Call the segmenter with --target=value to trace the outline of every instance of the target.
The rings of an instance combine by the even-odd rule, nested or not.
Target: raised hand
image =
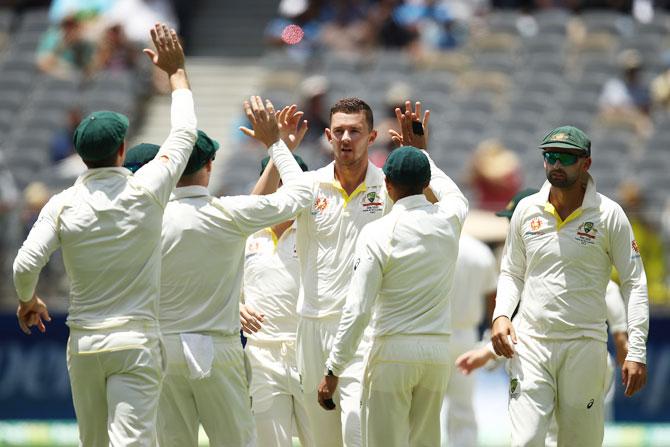
[[[184,52],[176,32],[174,29],[170,29],[164,24],[157,23],[150,32],[151,38],[157,50],[145,49],[142,51],[149,57],[153,64],[170,75],[174,74],[180,69],[184,69],[185,63],[185,59]]]
[[[293,104],[293,105],[284,107],[281,111],[277,113],[277,119],[280,132],[280,137],[286,144],[291,151],[294,151],[301,143],[308,129],[308,123],[306,119],[301,122],[304,112],[297,110],[297,105]]]
[[[426,110],[422,116],[422,107],[421,102],[416,102],[413,112],[411,101],[407,100],[405,103],[405,109],[404,113],[400,108],[395,108],[396,117],[401,131],[389,130],[392,140],[397,147],[405,145],[410,145],[422,149],[427,149],[428,131],[428,125],[430,117],[430,110]]]
[[[44,321],[50,322],[51,320],[46,304],[35,294],[30,301],[24,302],[20,302],[17,312],[17,317],[20,328],[25,334],[30,335],[31,333],[30,327],[37,326],[38,330],[43,333],[46,332]]]
[[[243,127],[238,128],[245,134],[261,142],[268,148],[280,139],[280,130],[273,104],[267,99],[264,106],[261,96],[251,96],[249,101],[244,101],[244,107],[245,113],[250,123],[252,124],[253,130]]]

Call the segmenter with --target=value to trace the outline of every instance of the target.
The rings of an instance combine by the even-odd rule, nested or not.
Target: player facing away
[[[82,121],[74,134],[74,147],[89,169],[79,177],[74,185],[48,201],[14,261],[14,280],[20,302],[17,314],[21,328],[28,334],[32,325],[45,332],[44,320],[50,321],[46,306],[34,293],[40,271],[54,251],[60,246],[71,285],[67,323],[70,329],[67,353],[67,363],[79,433],[80,444],[89,447],[153,446],[156,442],[156,415],[163,372],[158,317],[161,224],[164,208],[190,156],[196,137],[196,120],[193,101],[184,66],[184,55],[176,33],[163,25],[156,25],[150,34],[157,50],[144,50],[155,65],[168,74],[172,91],[171,132],[153,159],[133,175],[122,167],[126,153],[125,137],[129,122],[125,116],[112,112],[95,112]]]
[[[177,446],[182,447],[197,446],[198,427],[201,422],[213,446],[255,445],[255,427],[251,412],[244,354],[239,339],[239,305],[245,245],[248,236],[262,228],[285,220],[310,203],[309,183],[283,141],[271,102],[264,105],[258,96],[245,103],[245,111],[253,125],[256,138],[267,147],[285,183],[283,190],[267,196],[212,197],[207,190],[212,163],[218,144],[201,131],[189,163],[166,207],[161,238],[162,258],[160,313],[160,325],[166,349],[166,372],[160,399],[158,418],[159,443],[162,447]]]
[[[425,148],[425,136],[417,113],[406,112],[402,119],[402,142],[416,147],[404,146],[392,152],[384,165],[385,181],[389,195],[395,203],[389,214],[365,226],[360,235],[352,269],[352,280],[333,346],[325,363],[326,372],[319,387],[319,403],[326,408],[332,408],[332,397],[337,388],[340,376],[354,355],[369,322],[372,334],[372,347],[366,362],[363,383],[361,418],[363,446],[440,446],[440,409],[450,375],[449,335],[451,331],[451,305],[449,294],[454,273],[460,233],[468,208],[467,201],[454,182],[434,164],[426,152],[415,147]],[[429,184],[437,202],[432,205],[422,193]]]
[[[629,349],[622,371],[626,396],[631,396],[644,386],[646,379],[646,344],[649,316],[646,282],[643,266],[629,221],[619,205],[596,191],[595,182],[588,172],[591,162],[591,142],[582,131],[572,126],[563,126],[549,132],[540,145],[548,180],[539,192],[522,200],[512,217],[504,251],[493,319],[492,342],[496,353],[512,359],[509,409],[512,426],[512,446],[543,446],[552,413],[557,417],[559,446],[601,446],[604,432],[604,385],[606,378],[606,316],[605,293],[613,264],[620,274],[622,295],[627,306]],[[510,318],[518,303],[519,309],[513,325]]]
[[[296,358],[295,339],[298,318],[296,307],[300,280],[299,265],[296,248],[296,228],[293,219],[258,231],[249,237],[246,243],[243,289],[244,304],[240,305],[242,327],[247,337],[246,351],[250,363],[252,376],[250,386],[253,413],[256,424],[259,445],[282,447],[292,447],[293,432],[297,433],[302,447],[310,447],[314,445],[301,386]],[[268,158],[262,160],[261,175],[267,170]],[[300,157],[294,156],[304,171],[309,170]]]

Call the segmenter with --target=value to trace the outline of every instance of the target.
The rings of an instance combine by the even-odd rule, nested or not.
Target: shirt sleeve
[[[275,193],[261,196],[241,196],[220,198],[220,202],[237,225],[241,234],[249,235],[268,226],[288,220],[294,217],[297,213],[311,204],[313,195],[313,173],[303,172],[284,142],[280,140],[271,146],[269,151],[279,171],[284,185]]]
[[[453,180],[442,171],[434,162],[428,152],[423,151],[429,160],[431,172],[430,187],[434,194],[438,200],[438,207],[445,209],[448,213],[456,215],[461,225],[463,224],[468,212],[468,201]]]
[[[58,196],[54,196],[42,209],[28,236],[19,250],[13,264],[13,280],[20,301],[28,301],[32,299],[42,269],[48,261],[51,255],[60,245],[57,222],[60,210]]]
[[[511,317],[520,300],[525,281],[526,264],[525,245],[521,233],[521,218],[522,210],[517,210],[512,217],[503,253],[501,268],[496,295],[496,303],[492,319],[492,321],[501,316]]]
[[[372,310],[382,283],[384,263],[386,258],[379,249],[376,249],[372,235],[364,236],[366,232],[362,231],[358,241],[367,241],[357,249],[354,262],[354,270],[346,301],[333,346],[326,362],[326,368],[332,370],[335,375],[339,376],[354,356],[359,345],[365,329],[370,321]]]
[[[483,294],[487,295],[491,293],[495,293],[497,288],[498,274],[498,268],[495,256],[488,246],[485,246],[486,250],[484,255],[481,260],[482,264],[482,290]]]
[[[189,89],[179,89],[172,92],[171,119],[171,130],[169,135],[153,160],[140,168],[133,177],[141,185],[164,207],[167,203],[169,198],[184,170],[187,164],[197,137],[197,124],[192,93]]]
[[[630,223],[621,208],[617,207],[612,217],[613,221],[610,226],[609,241],[610,254],[612,262],[618,271],[621,282],[620,286],[627,313],[629,348],[626,360],[635,361],[641,363],[646,363],[646,343],[649,326],[649,307],[647,291],[647,283],[642,260],[639,251]]]
[[[607,286],[605,296],[607,321],[610,333],[627,332],[626,312],[624,302],[619,288],[617,284],[610,280]]]

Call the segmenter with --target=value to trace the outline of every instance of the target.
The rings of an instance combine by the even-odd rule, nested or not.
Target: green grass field
[[[77,447],[77,428],[75,423],[71,421],[43,422],[4,422],[0,421],[0,446],[5,447]],[[606,426],[604,446],[609,447],[667,447],[670,443],[670,424],[611,424]],[[494,447],[506,445],[507,434],[497,433],[493,430],[487,431],[483,429],[480,435],[480,446],[485,447]],[[208,442],[204,432],[201,428],[200,435],[200,446],[207,446]],[[300,446],[299,442],[294,439],[294,446]]]

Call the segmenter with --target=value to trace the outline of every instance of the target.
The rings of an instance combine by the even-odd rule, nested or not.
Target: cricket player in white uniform
[[[485,304],[493,303],[496,289],[498,268],[494,254],[487,245],[469,235],[462,233],[460,240],[452,291],[452,330],[449,349],[452,366],[460,355],[474,348],[478,340],[478,327],[485,313]],[[474,392],[474,377],[461,374],[451,374],[441,414],[442,445],[457,447],[473,447],[477,445],[477,423],[473,406]]]
[[[628,397],[643,387],[646,381],[646,343],[649,315],[645,273],[631,227],[621,207],[595,191],[595,182],[588,173],[591,163],[589,138],[580,130],[570,125],[552,130],[541,142],[548,181],[538,193],[523,199],[512,217],[503,258],[493,319],[492,342],[496,353],[512,359],[509,370],[511,378],[509,407],[512,426],[512,445],[543,446],[552,413],[558,418],[558,446],[601,446],[604,432],[604,386],[606,379],[606,317],[605,292],[613,264],[620,274],[622,295],[627,306],[629,350],[621,372]],[[519,310],[513,326],[510,317],[518,304]]]
[[[425,152],[405,145],[391,153],[384,166],[385,180],[389,196],[396,202],[388,215],[366,226],[361,233],[355,257],[352,281],[332,349],[325,363],[326,372],[319,387],[319,403],[326,408],[333,406],[329,402],[337,388],[339,376],[354,356],[364,331],[372,319],[372,348],[366,363],[362,396],[361,424],[363,446],[438,446],[440,442],[440,408],[446,391],[450,370],[449,335],[451,331],[451,303],[449,297],[454,273],[460,233],[467,211],[467,201],[456,185],[436,166]],[[407,112],[402,121],[403,141],[426,147],[423,132],[411,127],[418,117]],[[438,203],[431,204],[422,193],[429,183]]]
[[[153,160],[133,175],[122,167],[126,151],[125,136],[128,125],[127,117],[113,112],[95,112],[83,120],[74,134],[74,147],[89,168],[71,187],[53,197],[45,206],[14,261],[14,280],[20,303],[17,314],[21,328],[27,333],[35,325],[44,333],[44,320],[50,321],[46,306],[34,293],[40,271],[54,251],[60,246],[71,285],[67,324],[70,330],[67,352],[67,361],[81,445],[88,447],[154,446],[156,442],[156,416],[162,372],[158,311],[160,267],[160,236],[164,207],[187,162],[196,138],[196,120],[193,101],[184,67],[184,55],[175,31],[158,24],[150,33],[157,50],[144,50],[155,65],[168,74],[172,91],[171,132]]]
[[[314,442],[318,447],[360,446],[360,387],[363,371],[363,357],[369,345],[363,341],[354,360],[342,373],[340,390],[335,396],[338,412],[325,412],[317,404],[317,387],[323,374],[323,366],[333,341],[350,282],[354,251],[359,233],[364,225],[381,217],[390,207],[382,171],[368,161],[368,146],[376,139],[371,108],[357,97],[339,100],[331,109],[330,128],[326,129],[326,136],[332,147],[335,158],[334,162],[314,172],[310,207],[297,214],[297,248],[300,265],[301,282],[298,303],[299,320],[296,337],[297,356]]]
[[[268,101],[266,110],[260,98],[253,97],[250,104],[245,102],[245,110],[253,125],[256,138],[266,145],[286,185],[275,194],[263,196],[212,197],[207,190],[213,158],[219,145],[201,130],[188,164],[166,208],[163,223],[160,322],[166,348],[167,365],[158,414],[159,443],[161,447],[195,447],[198,443],[198,427],[201,422],[212,446],[255,446],[255,429],[251,408],[244,354],[240,341],[239,305],[246,239],[251,234],[268,225],[284,221],[310,202],[310,183],[304,176],[285,143],[280,138],[280,132],[272,106]]]
[[[252,407],[257,429],[258,444],[263,446],[292,447],[293,432],[297,432],[302,447],[314,446],[296,360],[295,337],[298,319],[296,307],[300,280],[298,257],[296,247],[296,227],[294,221],[290,220],[261,230],[247,238],[245,257],[242,315],[261,314],[263,319],[262,327],[257,328],[247,324],[247,318],[242,318],[243,329],[247,335],[246,351],[250,362],[252,374],[251,385]],[[304,171],[308,170],[301,158],[296,156],[298,163]],[[266,168],[268,159],[263,159],[261,175]]]

